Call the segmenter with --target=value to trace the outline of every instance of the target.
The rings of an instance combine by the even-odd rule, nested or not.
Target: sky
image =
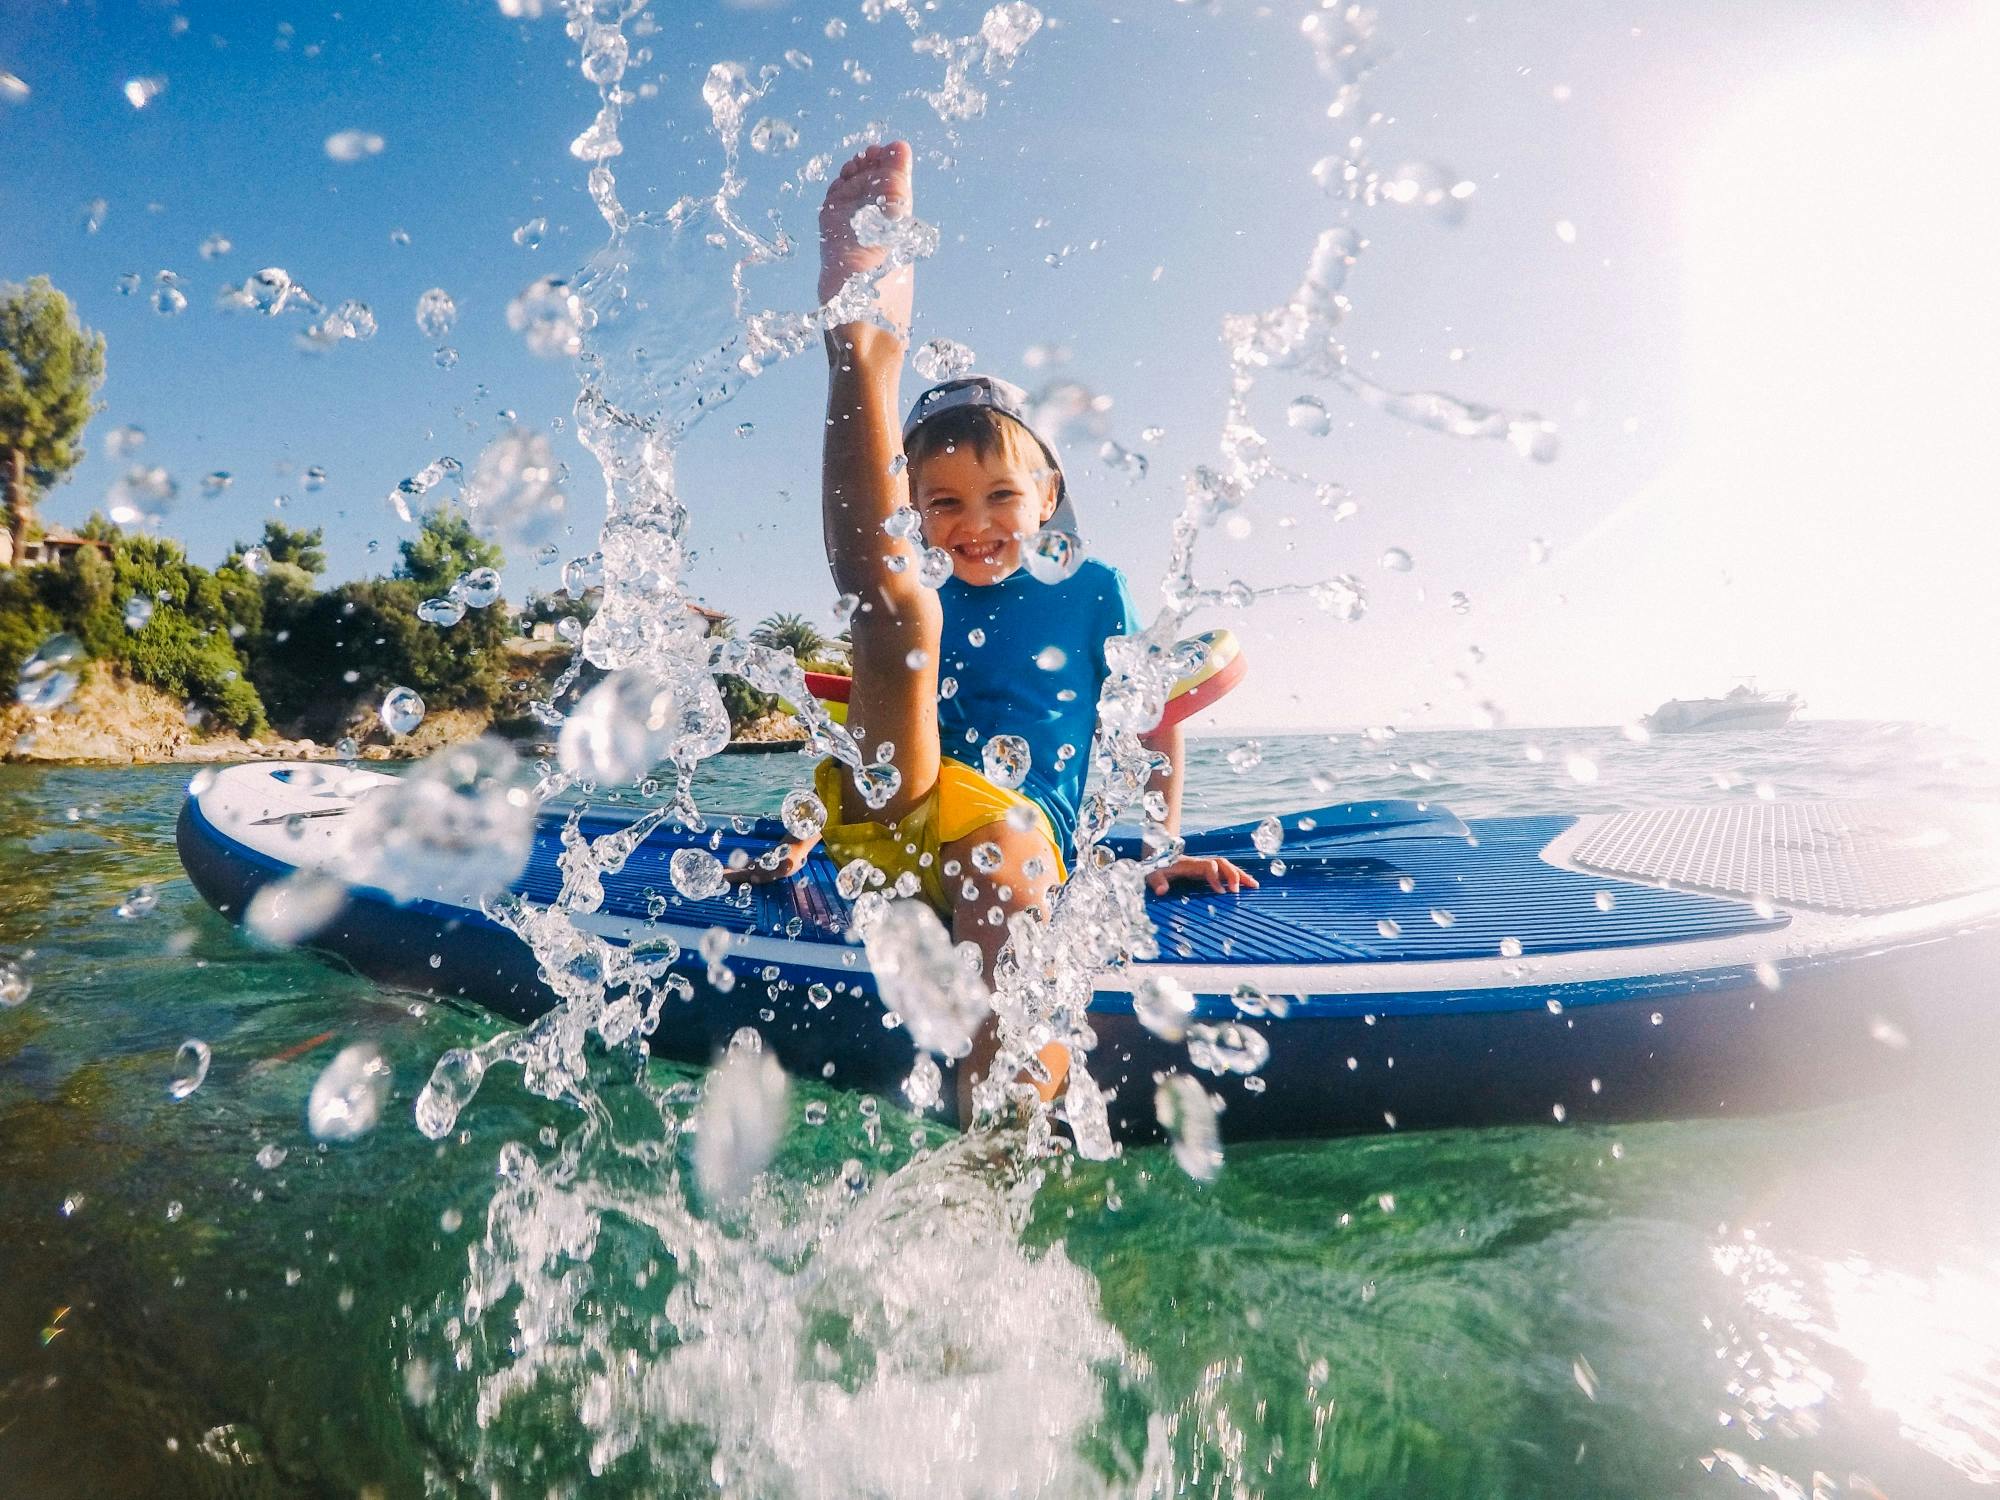
[[[1056,1],[980,117],[949,126],[919,97],[941,73],[896,18],[870,23],[854,0],[752,6],[658,3],[616,169],[634,208],[713,188],[722,164],[699,85],[720,59],[781,70],[754,111],[794,125],[796,148],[744,155],[747,206],[774,214],[806,251],[751,275],[760,305],[804,310],[811,300],[813,195],[792,181],[802,162],[873,121],[916,144],[918,211],[943,237],[919,275],[917,337],[960,340],[986,369],[1032,386],[1060,376],[1110,398],[1103,434],[1148,456],[1141,481],[1106,468],[1091,436],[1063,454],[1090,546],[1154,600],[1185,472],[1214,457],[1229,382],[1220,319],[1284,301],[1318,233],[1347,218],[1369,242],[1349,282],[1348,355],[1373,380],[1551,417],[1563,441],[1553,464],[1403,424],[1325,385],[1268,377],[1252,409],[1282,463],[1348,487],[1360,510],[1339,523],[1306,486],[1271,484],[1203,548],[1202,577],[1270,585],[1353,573],[1370,596],[1364,618],[1343,624],[1293,596],[1215,618],[1244,638],[1252,674],[1211,723],[1222,730],[1473,723],[1489,704],[1511,725],[1621,724],[1669,697],[1721,693],[1742,677],[1804,696],[1816,716],[1918,717],[2000,732],[1990,695],[2000,618],[1987,575],[2000,543],[1985,437],[2000,384],[2000,284],[1984,263],[1994,226],[1981,154],[2000,131],[1988,83],[2000,68],[1997,8],[1970,3],[1415,3],[1383,11],[1365,135],[1376,166],[1425,161],[1476,186],[1456,226],[1396,204],[1348,208],[1320,192],[1310,168],[1349,135],[1298,31],[1304,4]],[[87,460],[42,510],[79,523],[132,461],[165,466],[180,490],[161,527],[210,564],[272,517],[326,528],[336,577],[386,570],[408,530],[383,497],[436,457],[471,461],[511,421],[547,429],[571,471],[572,553],[591,549],[602,484],[566,429],[575,371],[529,352],[506,322],[507,302],[538,275],[571,275],[606,239],[568,145],[597,107],[552,0],[539,19],[507,17],[496,0],[270,5],[107,3],[1,8],[0,113],[0,281],[48,273],[109,342],[109,373]],[[823,365],[812,355],[776,366],[688,435],[679,469],[699,554],[689,579],[708,604],[748,620],[791,609],[829,620],[833,603],[814,516]],[[329,306],[358,299],[380,331],[319,354],[293,347],[305,319],[220,311],[221,286],[279,265]],[[413,317],[429,287],[456,300],[449,369]],[[1286,425],[1296,396],[1320,397],[1334,418],[1324,437]],[[148,300],[162,269],[181,277],[189,305],[166,318]],[[986,7],[941,0],[928,24],[969,34]],[[324,142],[344,130],[380,137],[380,152],[336,161]],[[510,598],[557,580],[518,556],[507,569]],[[721,296],[727,261],[695,259],[707,300]],[[137,454],[114,458],[106,438],[127,425],[147,434]],[[142,108],[127,99],[131,79],[165,80]],[[685,336],[662,298],[654,340]],[[539,216],[548,229],[532,249],[514,231]],[[223,496],[201,494],[210,470],[234,476]]]

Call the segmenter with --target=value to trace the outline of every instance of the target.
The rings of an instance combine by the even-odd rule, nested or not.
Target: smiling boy
[[[837,863],[865,857],[892,881],[907,873],[960,940],[976,944],[989,977],[1015,912],[1048,909],[1076,823],[1109,637],[1139,628],[1128,589],[1120,572],[1089,558],[1050,583],[1024,567],[1024,548],[1046,528],[1074,535],[1073,513],[1054,448],[1033,431],[1021,391],[983,376],[934,386],[899,423],[899,389],[914,296],[911,267],[893,267],[875,283],[876,310],[893,329],[858,320],[828,332],[829,390],[822,472],[823,536],[836,588],[861,600],[851,619],[853,669],[846,724],[867,757],[895,767],[870,807],[849,768],[829,759],[814,780],[829,815],[822,836]],[[854,216],[871,203],[891,222],[912,213],[910,148],[901,141],[866,148],[843,166],[821,206],[820,301],[832,301],[855,275],[878,272],[888,252],[861,242]],[[1152,876],[1156,893],[1182,877],[1228,892],[1256,883],[1226,860],[1183,859]],[[994,783],[980,769],[989,742],[1006,734],[1026,743],[1026,766],[1017,790]],[[1155,781],[1178,828],[1182,750],[1178,726],[1147,739],[1170,763]],[[742,873],[748,880],[782,878],[802,866],[810,845],[792,844]],[[991,1024],[960,1072],[961,1111],[992,1047]],[[1068,1068],[1059,1044],[1044,1052],[1040,1091],[1053,1098]],[[952,570],[935,588],[921,577],[924,548],[942,550]],[[912,502],[918,534],[891,519]]]

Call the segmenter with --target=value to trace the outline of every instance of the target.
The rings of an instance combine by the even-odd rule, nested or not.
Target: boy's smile
[[[1046,469],[1030,469],[998,452],[983,461],[968,443],[931,453],[921,464],[913,496],[926,543],[950,554],[955,576],[967,584],[982,586],[1000,583],[1021,566],[1023,542],[1038,531],[1055,510],[1054,485]]]

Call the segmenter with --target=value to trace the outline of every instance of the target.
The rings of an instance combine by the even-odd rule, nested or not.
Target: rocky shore
[[[449,709],[432,711],[412,734],[393,738],[365,705],[357,705],[346,734],[353,747],[275,734],[253,738],[204,729],[174,697],[102,665],[91,666],[71,698],[53,713],[38,713],[15,702],[0,710],[0,762],[123,765],[158,763],[227,763],[254,760],[360,759],[377,761],[419,759],[446,745],[494,730],[493,716],[485,710]],[[776,750],[805,743],[802,728],[791,715],[775,711],[739,728],[731,748]]]

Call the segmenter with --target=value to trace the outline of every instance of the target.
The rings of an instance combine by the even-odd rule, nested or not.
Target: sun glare
[[[2000,14],[1987,7],[1921,46],[1825,63],[1757,90],[1717,120],[1694,155],[1685,183],[1683,376],[1690,443],[1682,461],[1587,539],[1593,569],[1618,568],[1630,609],[1651,598],[1691,646],[1680,669],[1697,681],[1756,669],[1769,685],[1801,690],[1819,714],[1924,718],[2000,735],[2000,707],[1988,694],[2000,632],[1993,564],[2000,551],[2000,491],[1990,439],[2000,384],[2000,283],[1991,266],[2000,222],[1984,187],[2000,125]]]

